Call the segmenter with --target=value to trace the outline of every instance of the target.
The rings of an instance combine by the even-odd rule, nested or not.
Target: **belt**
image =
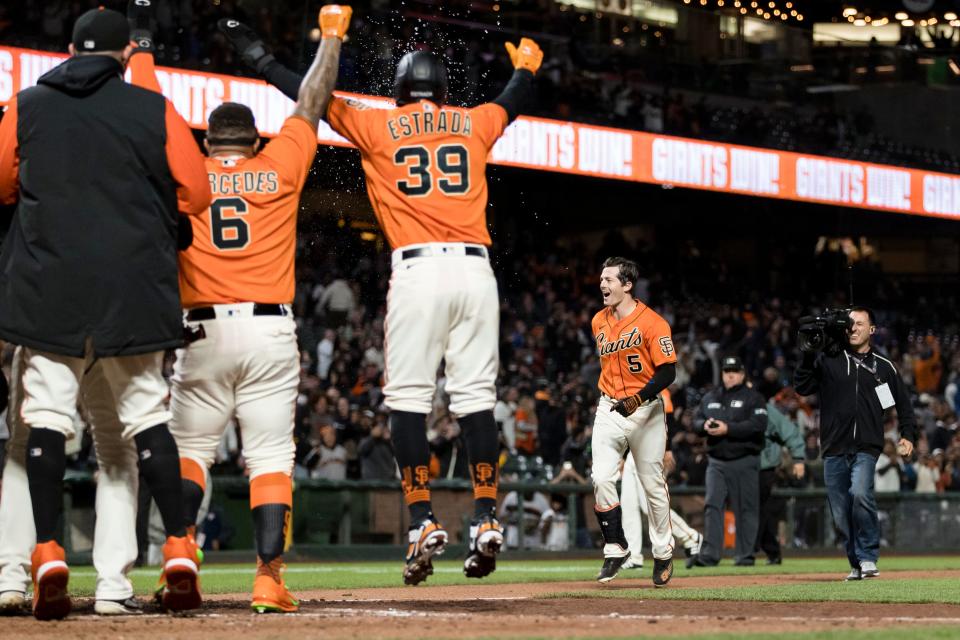
[[[436,255],[442,255],[444,251],[442,248],[436,249],[429,247],[419,247],[417,248],[405,249],[401,251],[401,260],[406,260],[421,257],[430,257]],[[483,247],[475,246],[465,246],[463,250],[464,255],[485,258],[487,257],[487,252]]]
[[[284,316],[288,315],[285,305],[277,304],[254,303],[253,312],[253,316]],[[197,321],[212,320],[217,318],[215,307],[196,307],[187,312],[187,321]]]

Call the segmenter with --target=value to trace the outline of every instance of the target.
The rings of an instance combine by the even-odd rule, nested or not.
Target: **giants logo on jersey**
[[[606,342],[604,333],[600,332],[596,337],[599,355],[602,357],[614,354],[622,350],[638,347],[642,344],[642,336],[637,327],[633,327],[630,332],[621,334],[620,338],[614,342]]]
[[[666,357],[670,357],[674,353],[674,348],[671,337],[667,336],[662,336],[664,337],[659,338],[659,342],[661,351]]]

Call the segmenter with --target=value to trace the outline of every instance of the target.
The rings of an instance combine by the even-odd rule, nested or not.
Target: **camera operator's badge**
[[[895,404],[895,400],[887,382],[874,387],[881,405],[882,409],[887,409],[893,407]]]

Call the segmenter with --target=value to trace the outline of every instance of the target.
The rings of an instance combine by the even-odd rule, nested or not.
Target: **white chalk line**
[[[394,567],[348,567],[329,566],[311,567],[287,566],[286,573],[291,574],[338,574],[391,575],[397,573],[402,567],[402,563],[398,562]],[[588,570],[568,567],[521,567],[501,566],[497,568],[497,573],[517,573],[570,574]],[[251,563],[250,567],[201,567],[201,575],[255,575],[256,567]],[[438,567],[434,566],[434,574],[462,574],[462,567]],[[96,577],[96,571],[92,568],[71,569],[71,575],[83,577]],[[132,570],[129,575],[159,575],[159,567],[155,568],[140,568]]]
[[[654,622],[715,621],[735,622],[834,623],[838,622],[860,624],[917,624],[960,625],[960,617],[885,616],[881,617],[847,616],[817,616],[767,616],[643,614],[622,614],[614,612],[606,614],[575,614],[558,616],[556,620],[570,619],[587,620],[606,620],[610,619]],[[434,612],[405,610],[392,608],[384,609],[368,609],[352,607],[337,607],[318,611],[290,613],[281,615],[249,613],[249,617],[266,620],[279,620],[284,617],[303,618],[336,618],[345,616],[370,617],[393,619],[424,618],[445,619],[461,618],[465,615],[485,616],[485,612]],[[202,613],[173,616],[165,614],[144,614],[133,616],[120,616],[74,615],[70,619],[113,621],[170,618],[187,620],[196,619],[235,619],[243,616],[239,613]],[[477,598],[477,600],[519,600],[524,598]],[[538,613],[527,617],[523,614],[514,614],[513,618],[539,617]]]

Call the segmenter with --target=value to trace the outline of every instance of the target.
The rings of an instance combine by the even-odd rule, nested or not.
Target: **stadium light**
[[[958,17],[956,13],[952,12],[948,12],[944,14],[944,20],[948,21],[952,21],[957,20]]]
[[[912,27],[916,24],[915,23],[912,19],[906,19],[901,22],[901,25],[905,27]]]
[[[951,58],[948,62],[948,64],[951,70],[956,76],[960,76],[960,66],[955,60]]]
[[[894,16],[896,20],[901,21],[906,20],[910,17],[909,16],[906,12],[900,11],[899,11]]]
[[[861,27],[866,25],[866,21],[863,19],[857,19],[854,21],[854,25],[858,27]]]
[[[842,15],[845,17],[854,16],[858,13],[857,9],[853,7],[846,7],[848,8],[844,8]]]

